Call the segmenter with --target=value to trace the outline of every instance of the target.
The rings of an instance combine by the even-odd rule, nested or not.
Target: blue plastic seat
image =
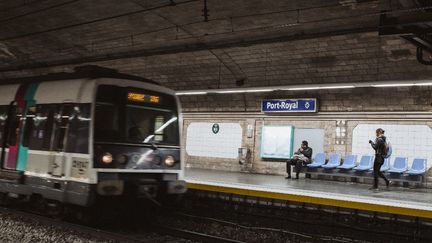
[[[387,172],[390,168],[390,158],[385,158],[384,162],[381,166],[380,171],[383,172]],[[373,171],[373,167],[368,170]],[[374,161],[374,157],[372,157],[372,162]]]
[[[326,160],[326,155],[323,153],[317,153],[312,163],[307,165],[307,167],[312,168],[318,168],[325,164]]]
[[[380,169],[381,172],[385,172],[389,170],[390,168],[390,158],[386,158],[384,161],[384,162]]]
[[[373,166],[373,156],[366,155],[362,156],[359,165],[354,168],[354,170],[359,171],[363,171],[370,170]]]
[[[406,173],[409,175],[421,175],[425,173],[427,168],[427,160],[425,159],[414,159],[411,167]]]
[[[354,168],[356,166],[357,156],[358,155],[347,155],[344,160],[342,165],[336,167],[339,169],[343,169],[348,170]]]
[[[327,169],[331,169],[335,168],[340,165],[341,157],[339,154],[332,154],[331,153],[330,158],[327,164],[322,165],[321,167]]]
[[[393,173],[399,173],[399,174],[407,171],[408,169],[408,159],[405,157],[396,157],[393,164],[388,171],[388,172]]]

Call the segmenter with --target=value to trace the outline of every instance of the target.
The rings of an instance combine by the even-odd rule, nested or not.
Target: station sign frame
[[[266,113],[314,113],[318,112],[318,103],[317,98],[293,98],[291,99],[263,99],[261,102],[261,112]]]

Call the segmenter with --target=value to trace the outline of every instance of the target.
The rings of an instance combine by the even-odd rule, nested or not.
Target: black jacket
[[[380,137],[377,137],[375,141],[371,143],[372,148],[375,150],[375,155],[384,156],[386,155],[385,146],[386,141],[386,137],[384,136]]]
[[[308,147],[302,151],[301,151],[299,147],[298,151],[294,154],[302,154],[306,157],[310,159],[311,159],[312,155],[312,148]]]

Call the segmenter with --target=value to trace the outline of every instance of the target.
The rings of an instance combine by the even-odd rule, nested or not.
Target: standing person
[[[384,175],[380,170],[380,169],[384,162],[387,151],[386,150],[386,138],[384,135],[385,131],[383,129],[379,128],[376,131],[376,138],[375,142],[369,140],[369,142],[374,150],[375,150],[375,157],[373,170],[374,176],[374,183],[372,187],[369,189],[374,190],[378,190],[378,177],[380,177],[384,179],[387,187],[388,188],[391,182]]]
[[[293,158],[288,160],[286,166],[287,175],[286,179],[290,179],[291,177],[291,166],[294,165],[295,167],[296,176],[295,179],[299,179],[299,174],[303,165],[305,165],[311,163],[312,151],[313,153],[312,148],[308,147],[308,142],[306,141],[302,141],[301,146],[298,150],[299,151],[295,152]]]

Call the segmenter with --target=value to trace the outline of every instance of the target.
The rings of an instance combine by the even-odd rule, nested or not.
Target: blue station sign
[[[317,100],[314,98],[307,98],[305,99],[270,99],[262,100],[261,109],[262,112],[270,113],[273,112],[316,112],[317,110]]]

